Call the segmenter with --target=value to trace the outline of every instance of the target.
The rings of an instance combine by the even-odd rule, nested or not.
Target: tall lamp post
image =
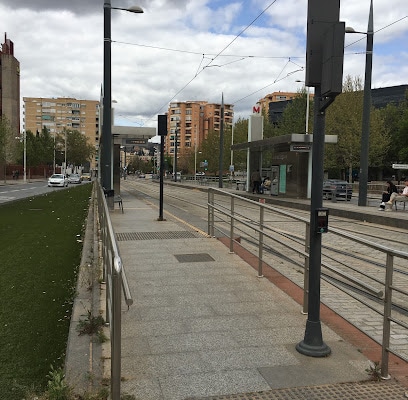
[[[133,6],[128,8],[111,7],[111,0],[104,0],[104,55],[103,78],[103,122],[101,140],[101,150],[100,154],[101,158],[99,162],[101,173],[101,182],[105,190],[111,190],[113,187],[113,176],[112,153],[112,117],[111,68],[111,10],[113,9],[126,11],[134,13],[143,13],[143,9],[137,6]]]
[[[347,27],[345,28],[346,33],[359,33],[367,35],[366,50],[365,73],[364,89],[363,106],[362,127],[360,158],[359,191],[358,206],[367,206],[368,167],[369,151],[370,120],[371,98],[372,65],[373,49],[373,37],[374,33],[373,20],[373,2],[371,0],[367,32],[356,32],[353,28]]]

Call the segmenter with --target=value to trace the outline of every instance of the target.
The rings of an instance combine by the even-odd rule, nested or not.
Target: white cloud
[[[226,102],[235,102],[236,115],[247,116],[258,99],[273,91],[296,91],[302,85],[294,80],[304,80],[305,53],[307,0],[278,0],[237,39],[237,34],[247,27],[273,0],[230,1],[210,0],[201,1],[191,0],[143,0],[138,2],[145,10],[144,14],[132,14],[112,9],[112,98],[117,99],[116,113],[137,122],[143,121],[150,126],[155,126],[155,113],[163,113],[173,98],[180,101],[199,99],[219,102],[223,91]],[[103,80],[103,0],[58,2],[51,0],[14,0],[12,7],[7,0],[0,0],[0,27],[15,44],[15,57],[21,62],[21,96],[55,97],[70,96],[78,98],[99,99],[101,84]],[[407,83],[407,61],[406,44],[408,37],[408,21],[406,0],[390,0],[386,2],[374,2],[374,30],[390,25],[374,35],[373,88]],[[355,29],[366,31],[370,1],[341,0],[340,18]],[[365,64],[365,36],[362,40],[345,49],[344,75],[363,76]],[[114,7],[126,7],[132,4],[132,0],[111,0]],[[346,35],[346,45],[358,40],[362,35]],[[225,48],[224,52],[216,59],[210,60]]]

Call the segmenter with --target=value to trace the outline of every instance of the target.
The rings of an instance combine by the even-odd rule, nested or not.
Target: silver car
[[[68,185],[68,178],[63,174],[53,174],[48,180],[48,187],[67,187]]]
[[[70,174],[68,178],[68,183],[73,184],[80,184],[82,182],[79,174],[73,173],[74,174]]]

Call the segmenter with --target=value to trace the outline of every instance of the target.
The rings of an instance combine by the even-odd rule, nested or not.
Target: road
[[[28,197],[40,195],[51,192],[57,190],[65,190],[66,188],[47,187],[47,180],[39,180],[35,181],[29,182],[28,183],[12,181],[7,181],[6,185],[4,182],[0,183],[0,205],[5,203],[23,199]]]

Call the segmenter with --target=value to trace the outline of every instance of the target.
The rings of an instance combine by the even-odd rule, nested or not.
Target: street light
[[[127,11],[134,13],[143,13],[143,8],[136,6],[128,8],[111,7],[111,0],[104,0],[104,53],[103,82],[103,122],[101,140],[101,159],[99,162],[101,173],[101,178],[102,186],[107,190],[111,190],[113,186],[112,144],[112,114],[111,72],[111,9]]]
[[[370,124],[371,94],[372,66],[373,46],[373,37],[374,33],[373,20],[373,2],[371,0],[367,32],[359,32],[350,27],[345,28],[345,33],[358,33],[367,35],[366,50],[365,75],[363,105],[362,130],[360,156],[359,192],[358,201],[358,206],[367,206],[368,167]]]

